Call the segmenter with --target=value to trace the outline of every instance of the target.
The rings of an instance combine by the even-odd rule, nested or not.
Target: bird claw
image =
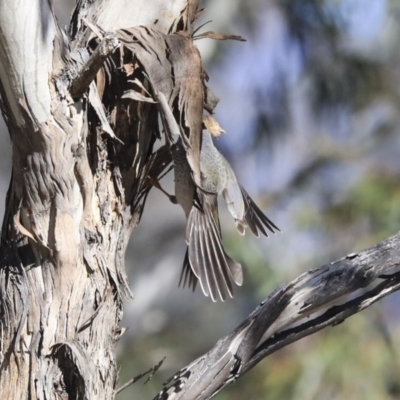
[[[159,180],[156,179],[150,176],[147,177],[147,178],[151,185],[158,189],[168,197],[170,201],[174,204],[178,204],[176,197],[177,196],[171,195],[166,191],[164,190],[160,184]]]

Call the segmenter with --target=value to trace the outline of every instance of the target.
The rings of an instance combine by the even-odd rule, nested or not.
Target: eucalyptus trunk
[[[1,109],[11,137],[13,154],[12,173],[2,231],[0,277],[0,398],[8,399],[114,399],[118,370],[115,358],[115,349],[121,334],[122,300],[130,294],[124,266],[124,257],[130,234],[139,221],[149,187],[148,175],[157,177],[169,161],[169,153],[163,148],[153,154],[152,147],[158,134],[156,105],[152,101],[138,101],[122,97],[129,85],[129,76],[144,82],[143,74],[139,77],[134,57],[122,53],[116,29],[145,25],[150,26],[161,35],[177,31],[190,32],[197,8],[197,1],[176,0],[167,2],[87,0],[77,1],[67,34],[61,30],[55,17],[50,0],[33,0],[26,2],[2,0],[0,4],[0,81]],[[146,92],[139,87],[137,97]]]

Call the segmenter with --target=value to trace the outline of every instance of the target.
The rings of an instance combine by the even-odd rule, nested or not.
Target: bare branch
[[[363,310],[382,298],[400,289],[399,257],[400,253],[400,232],[373,247],[356,254],[352,254],[332,263],[304,273],[288,284],[278,289],[259,305],[251,315],[228,336],[218,341],[214,348],[177,373],[155,399],[164,400],[171,398],[182,400],[196,399],[203,400],[211,398],[228,384],[241,377],[264,358],[283,347],[328,326],[340,323],[350,316]]]
[[[382,283],[378,285],[372,290],[354,299],[340,305],[334,306],[329,309],[323,314],[310,320],[300,325],[283,331],[267,340],[260,346],[256,350],[250,361],[244,366],[241,376],[246,373],[265,357],[282,348],[302,338],[320,330],[328,326],[333,326],[339,324],[352,315],[357,313],[363,310],[382,298],[400,289],[400,276],[396,274],[390,278],[386,278]]]

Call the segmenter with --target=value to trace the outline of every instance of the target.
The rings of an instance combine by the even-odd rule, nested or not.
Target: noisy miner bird
[[[228,296],[233,297],[232,279],[240,287],[243,282],[243,274],[241,264],[232,259],[223,249],[218,210],[218,195],[222,194],[233,217],[237,228],[240,234],[244,236],[245,230],[248,226],[255,236],[260,237],[260,233],[268,237],[267,229],[273,233],[280,229],[261,211],[238,181],[230,165],[214,145],[211,134],[206,130],[202,131],[200,158],[201,187],[196,186],[187,157],[187,143],[174,118],[165,98],[162,93],[158,93],[161,115],[165,129],[166,139],[170,149],[174,164],[175,186],[175,196],[171,196],[162,189],[158,183],[153,181],[153,184],[166,193],[172,202],[180,204],[184,211],[187,219],[185,238],[188,248],[185,256],[179,285],[187,285],[194,290],[198,280],[204,294],[216,301],[219,296],[223,302]]]

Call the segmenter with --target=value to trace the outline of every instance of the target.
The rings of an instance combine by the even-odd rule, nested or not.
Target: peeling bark
[[[140,91],[150,86],[143,73],[149,67],[138,66],[132,52],[127,48],[117,50],[114,38],[104,46],[87,25],[116,32],[117,15],[125,15],[135,5],[133,25],[151,24],[158,35],[169,38],[177,28],[187,32],[194,18],[193,9],[197,10],[197,2],[171,1],[169,7],[157,2],[145,7],[145,2],[103,1],[78,1],[72,19],[68,37],[59,29],[50,4],[45,0],[36,0],[22,6],[12,0],[0,2],[0,80],[1,108],[11,136],[13,149],[13,171],[6,204],[6,213],[2,230],[0,277],[0,397],[11,399],[114,399],[117,379],[115,347],[121,334],[122,298],[131,296],[124,268],[124,256],[130,234],[139,221],[147,194],[150,189],[149,176],[156,178],[170,162],[169,152],[164,147],[153,153],[153,145],[159,134],[157,104],[123,96],[133,79],[140,83]]]

